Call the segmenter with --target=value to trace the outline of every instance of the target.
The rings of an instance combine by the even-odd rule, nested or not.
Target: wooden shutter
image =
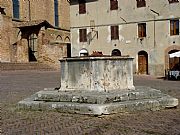
[[[146,37],[146,24],[144,23],[140,24],[138,24],[138,37]]]
[[[111,40],[119,39],[119,27],[117,26],[111,26]]]
[[[85,14],[86,12],[86,2],[84,0],[80,0],[82,1],[79,1],[79,14]]]
[[[87,42],[87,30],[85,29],[80,29],[79,32],[79,36],[80,42]]]
[[[116,0],[110,0],[110,10],[117,10],[118,8],[118,1]]]
[[[138,9],[140,7],[145,7],[146,5],[146,1],[144,0],[135,0],[137,1],[137,5]]]
[[[179,20],[170,20],[170,35],[179,35]]]
[[[174,21],[172,19],[170,22],[170,35],[174,35]]]

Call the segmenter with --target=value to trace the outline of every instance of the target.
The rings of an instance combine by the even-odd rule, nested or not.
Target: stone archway
[[[62,43],[63,39],[59,34],[56,38],[56,41],[61,41]]]
[[[176,51],[180,50],[180,46],[176,45],[175,45],[168,47],[165,51],[165,70],[168,70],[169,68],[169,53],[174,50],[178,50]]]
[[[70,39],[67,35],[64,40],[66,43],[70,43]]]

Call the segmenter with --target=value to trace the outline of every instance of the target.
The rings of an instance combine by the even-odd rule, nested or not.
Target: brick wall
[[[11,0],[0,0],[0,7],[4,7],[5,15],[0,15],[0,42],[1,46],[0,51],[0,62],[11,62],[24,63],[29,62],[29,45],[28,40],[31,33],[36,33],[37,37],[37,62],[41,62],[56,66],[59,65],[59,58],[67,56],[67,43],[70,43],[70,33],[69,28],[70,30],[69,9],[69,4],[67,0],[58,0],[59,8],[58,7],[59,21],[59,28],[51,27],[43,25],[44,26],[39,25],[37,30],[37,26],[20,27],[16,27],[20,24],[24,22],[29,22],[39,20],[46,20],[49,24],[53,26],[55,25],[54,18],[54,0],[19,0],[19,14],[20,18],[18,20],[13,18],[13,4]]]

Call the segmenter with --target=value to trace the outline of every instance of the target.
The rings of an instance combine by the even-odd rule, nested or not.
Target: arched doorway
[[[178,57],[171,57],[173,58],[169,57],[169,70],[178,70],[179,67],[176,66],[180,64],[180,58]],[[174,49],[174,50],[169,51],[168,53],[169,55],[179,51],[179,50]]]
[[[115,49],[113,50],[112,51],[111,56],[121,56],[121,54],[120,50],[116,49]]]
[[[140,51],[138,54],[138,73],[141,74],[148,74],[148,53],[144,51]]]
[[[170,68],[170,59],[169,54],[173,53],[177,51],[180,51],[180,46],[178,45],[173,45],[169,47],[165,50],[165,71],[168,71]]]

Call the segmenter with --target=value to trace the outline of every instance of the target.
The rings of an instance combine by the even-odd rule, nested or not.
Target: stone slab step
[[[30,62],[28,63],[0,63],[0,69],[1,71],[6,70],[4,71],[13,70],[48,70],[46,71],[51,70],[55,70],[55,68],[53,68],[45,64],[36,62]]]
[[[154,99],[159,98],[163,96],[165,96],[165,94],[162,94],[160,90],[154,89],[148,87],[144,87],[138,86],[140,87],[136,87],[136,90],[115,90],[107,92],[89,91],[60,91],[56,90],[52,91],[40,91],[35,94],[35,96],[34,100],[37,101],[56,102],[71,102],[76,103],[103,104],[109,103],[120,102],[135,100],[150,99]]]
[[[49,110],[56,111],[64,113],[75,113],[84,114],[95,115],[110,114],[126,112],[145,111],[151,110],[149,111],[154,111],[166,108],[174,107],[178,105],[178,99],[168,96],[164,96],[160,98],[154,99],[135,100],[129,101],[119,102],[103,104],[90,104],[84,103],[64,102],[51,102],[39,101],[35,101],[33,100],[35,96],[36,95],[31,96],[31,97],[19,102],[18,104],[18,108],[20,109],[29,110]]]

